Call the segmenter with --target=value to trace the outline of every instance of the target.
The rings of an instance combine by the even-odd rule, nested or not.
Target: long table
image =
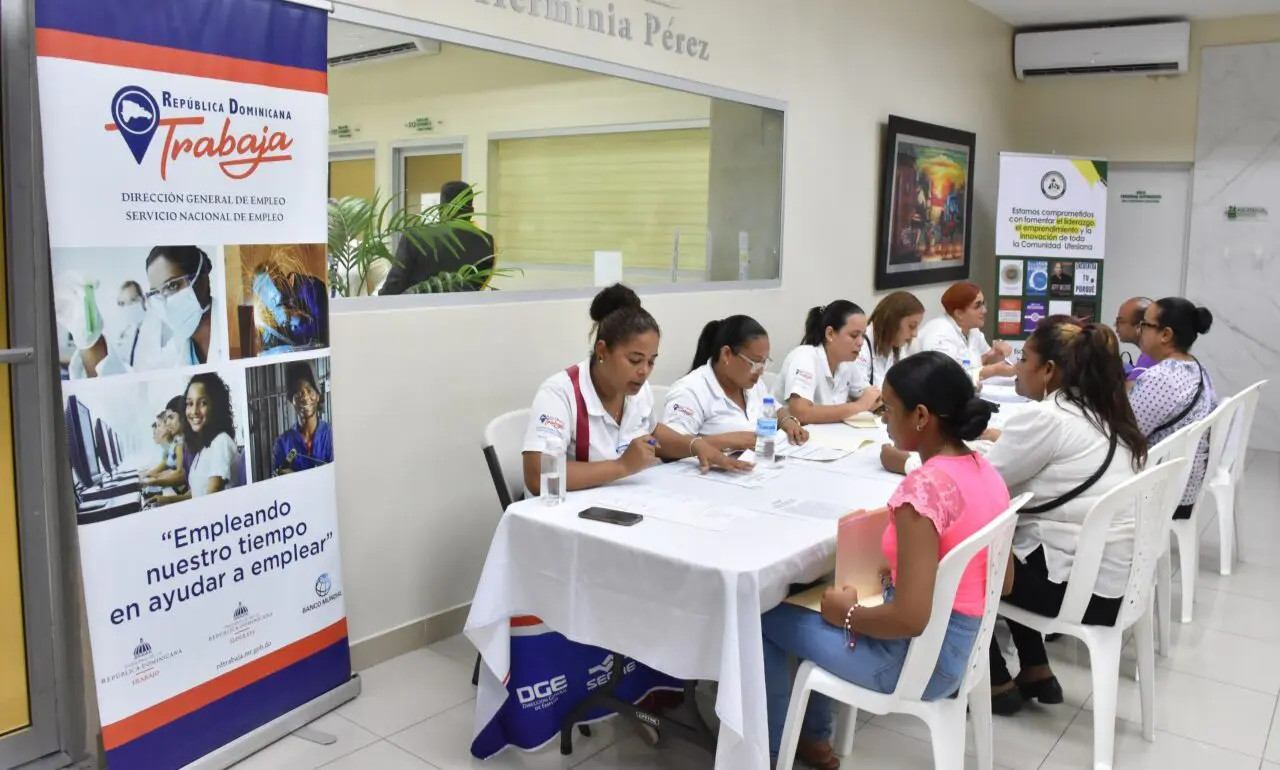
[[[697,476],[686,462],[658,466],[605,489],[571,493],[564,505],[549,507],[535,499],[511,505],[496,530],[465,629],[484,659],[477,702],[477,731],[485,725],[507,697],[503,682],[509,670],[510,617],[531,614],[571,640],[613,651],[680,679],[718,681],[716,712],[721,721],[715,767],[726,770],[767,770],[769,762],[760,615],[783,600],[790,583],[812,581],[830,570],[834,557],[836,518],[845,511],[883,506],[901,479],[881,469],[878,446],[886,439],[882,429],[855,429],[841,425],[811,427],[815,442],[844,444],[864,438],[872,444],[833,464],[783,459],[779,474],[755,490]],[[656,507],[665,505],[676,512],[626,528],[580,519],[577,514],[590,506],[646,498]],[[678,520],[681,506],[689,507],[692,525]],[[700,504],[710,504],[712,509],[693,515]]]
[[[835,462],[823,463],[788,458],[778,463],[778,473],[755,489],[700,477],[687,461],[657,466],[622,482],[597,490],[570,493],[566,503],[552,508],[535,499],[513,504],[499,522],[465,628],[483,658],[476,713],[476,731],[482,730],[507,698],[504,682],[509,670],[510,617],[532,614],[569,639],[619,653],[681,680],[717,680],[716,712],[721,722],[715,760],[716,770],[769,770],[769,757],[760,615],[783,601],[790,584],[816,580],[833,567],[837,518],[851,510],[883,507],[902,479],[881,468],[879,446],[888,440],[883,428],[857,429],[842,425],[810,426],[813,444],[852,447],[864,441],[870,444]],[[594,505],[628,507],[629,502],[647,518],[632,528],[580,519],[578,513]],[[1017,407],[1005,403],[1003,417]]]

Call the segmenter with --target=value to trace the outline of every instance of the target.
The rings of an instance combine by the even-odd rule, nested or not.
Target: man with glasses
[[[1141,328],[1144,315],[1151,303],[1150,299],[1143,297],[1135,297],[1128,300],[1120,306],[1115,321],[1115,331],[1120,342],[1138,346],[1141,335]],[[1145,353],[1140,352],[1137,362],[1133,362],[1129,354],[1125,352],[1126,388],[1131,389],[1140,376],[1156,362]]]

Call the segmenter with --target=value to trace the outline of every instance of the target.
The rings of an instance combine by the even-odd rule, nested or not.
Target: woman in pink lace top
[[[890,693],[897,685],[911,640],[922,633],[930,620],[938,563],[951,549],[989,523],[1009,506],[1010,498],[1004,481],[986,460],[968,449],[964,441],[976,439],[987,428],[992,406],[977,397],[972,381],[960,365],[942,353],[923,352],[903,360],[888,372],[882,396],[886,409],[883,420],[896,447],[919,453],[924,463],[904,480],[888,503],[893,517],[881,543],[890,576],[882,606],[862,607],[854,590],[828,589],[818,613],[785,603],[762,616],[770,748],[776,758],[790,696],[789,654],[807,660],[859,686]],[[954,694],[969,660],[985,606],[987,565],[984,551],[969,564],[960,582],[937,666],[923,697],[933,700]],[[839,764],[830,747],[831,723],[830,702],[815,692],[810,698],[798,757],[818,770],[835,770]]]

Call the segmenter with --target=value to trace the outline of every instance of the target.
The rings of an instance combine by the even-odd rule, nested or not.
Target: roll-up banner
[[[109,770],[163,770],[186,766],[350,681],[351,671],[337,533],[327,283],[327,13],[284,0],[35,0],[39,90],[55,313],[60,344],[63,402],[102,736]]]
[[[995,337],[1012,341],[1025,340],[1043,318],[1052,315],[1069,315],[1088,322],[1102,321],[1100,308],[1105,250],[1108,164],[1106,160],[1073,158],[1064,156],[1001,153],[997,221],[997,296]]]

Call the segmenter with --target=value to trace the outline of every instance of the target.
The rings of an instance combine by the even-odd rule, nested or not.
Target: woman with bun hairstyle
[[[967,358],[973,367],[981,367],[980,379],[1014,375],[1014,367],[1005,360],[1013,351],[1007,342],[997,340],[994,346],[988,343],[982,331],[987,313],[987,304],[979,286],[970,282],[960,282],[949,287],[941,298],[945,315],[927,322],[920,332],[919,350],[943,352],[960,364]]]
[[[1196,306],[1185,298],[1169,297],[1155,301],[1147,308],[1139,325],[1139,343],[1141,350],[1156,362],[1138,380],[1129,393],[1129,400],[1139,426],[1152,446],[1183,427],[1208,416],[1219,403],[1210,375],[1190,352],[1199,336],[1208,332],[1213,324],[1213,314],[1206,308]],[[1175,513],[1174,519],[1189,519],[1207,473],[1210,436],[1205,436],[1200,443],[1185,492]]]
[[[1085,324],[1066,316],[1052,316],[1042,320],[1024,345],[1017,369],[1016,391],[1033,403],[1009,416],[1002,431],[988,432],[996,440],[986,449],[985,458],[1000,474],[1013,496],[1029,492],[1033,495],[1020,512],[1013,542],[1012,591],[1004,600],[1026,610],[1050,617],[1060,612],[1085,519],[1099,499],[1143,469],[1148,446],[1129,406],[1117,336],[1102,324]],[[1020,710],[1025,700],[1038,700],[1043,704],[1062,704],[1063,692],[1051,669],[1041,633],[1009,620],[1008,625],[1021,662],[1017,680],[1011,677],[1000,649],[993,639],[989,650],[993,713],[1010,715]],[[1113,519],[1084,623],[1114,626],[1125,594],[1133,558],[1135,516],[1129,510]]]
[[[916,337],[923,320],[925,308],[916,296],[906,291],[894,291],[882,299],[870,315],[863,346],[857,361],[861,378],[871,385],[876,386],[883,382],[888,370],[908,354],[909,347]]]
[[[881,544],[889,568],[884,601],[880,606],[861,606],[853,588],[827,589],[819,613],[785,603],[762,616],[770,747],[776,761],[791,691],[789,655],[811,661],[845,680],[879,692],[890,693],[897,686],[912,638],[921,635],[930,620],[939,562],[947,553],[1007,509],[1011,499],[1004,483],[988,462],[965,445],[985,431],[993,406],[977,397],[974,384],[960,366],[941,353],[921,353],[906,358],[888,372],[883,392],[884,421],[891,439],[901,450],[919,453],[925,462],[903,481],[887,503],[892,519]],[[972,560],[961,577],[937,665],[924,693],[925,700],[943,699],[955,693],[969,660],[985,608],[987,568],[984,556]],[[834,770],[839,764],[830,746],[831,724],[830,700],[814,692],[810,697],[798,757],[819,770]]]
[[[775,397],[780,405],[785,405],[802,424],[838,423],[859,413],[875,409],[880,404],[880,390],[865,381],[855,363],[863,347],[867,321],[864,311],[855,303],[845,300],[837,300],[825,306],[814,307],[808,312],[802,344],[790,352],[784,360]]]
[[[744,315],[735,315],[724,319],[708,322],[699,337],[691,371],[673,384],[665,405],[662,423],[684,436],[694,436],[691,440],[708,442],[722,451],[754,449],[756,423],[762,411],[764,398],[771,396],[761,377],[770,361],[770,342],[766,331],[755,319]],[[793,445],[803,444],[808,438],[808,433],[786,407],[780,405],[777,415],[778,425]]]
[[[597,487],[635,474],[653,465],[657,458],[672,460],[696,456],[704,471],[712,466],[733,470],[747,470],[751,466],[727,457],[708,442],[679,434],[658,422],[652,392],[647,382],[657,358],[660,335],[658,324],[632,289],[617,283],[598,292],[590,307],[595,339],[590,358],[553,375],[542,384],[534,398],[523,448],[523,467],[526,490],[535,495],[540,493],[541,455],[551,446],[567,455],[566,489],[572,491]]]

